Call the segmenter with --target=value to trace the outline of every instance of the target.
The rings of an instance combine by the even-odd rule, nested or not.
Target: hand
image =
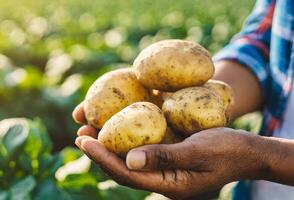
[[[108,151],[105,147],[96,140],[97,135],[95,129],[88,126],[83,126],[78,132],[79,136],[76,141],[77,146],[109,175],[120,184],[136,188],[143,189],[159,193],[173,199],[186,199],[198,195],[217,190],[227,183],[244,178],[257,177],[262,177],[264,165],[262,157],[256,152],[255,143],[259,136],[250,135],[243,131],[238,131],[227,128],[219,128],[202,131],[191,136],[180,143],[168,145],[163,144],[143,146],[132,150],[127,154],[126,162],[113,153]],[[74,112],[74,118],[79,122],[86,122],[83,113],[82,104]]]
[[[97,138],[97,132],[95,128],[89,125],[87,125],[87,121],[84,112],[83,105],[84,103],[82,102],[75,108],[72,114],[72,116],[76,123],[77,123],[83,126],[77,131],[77,135],[80,136],[89,136],[93,138]]]

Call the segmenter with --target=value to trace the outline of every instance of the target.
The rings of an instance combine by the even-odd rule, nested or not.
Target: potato
[[[166,132],[162,141],[161,140],[161,144],[173,144],[181,142],[184,140],[184,137],[180,136],[182,135],[179,135],[173,131],[170,127],[167,127]]]
[[[161,142],[165,134],[166,129],[167,125],[166,121],[162,112],[157,106],[151,103],[147,102],[137,102],[125,108],[110,118],[105,124],[101,130],[98,136],[98,141],[102,143],[107,149],[111,151],[119,154],[124,155],[131,149],[136,147],[148,144],[156,144]]]
[[[152,90],[151,93],[151,102],[158,106],[160,109],[162,106],[163,102],[163,98],[162,94],[164,94],[158,90]]]
[[[190,87],[178,91],[164,101],[162,109],[166,118],[168,123],[176,130],[186,135],[190,135],[194,133],[205,129],[217,127],[225,126],[227,121],[226,116],[224,105],[221,99],[218,95],[212,91],[206,88],[202,87]]]
[[[225,109],[228,111],[231,109],[234,103],[234,99],[233,90],[229,85],[221,81],[215,80],[209,80],[208,82],[203,85],[203,87],[207,88],[213,91],[218,95],[220,96],[223,101]]]
[[[133,66],[137,77],[142,84],[151,89],[166,91],[175,91],[184,88],[194,86],[199,86],[205,83],[213,76],[214,70],[214,65],[208,52],[203,47],[196,43],[180,40],[165,40],[152,44],[143,50],[134,61]]]
[[[152,90],[151,95],[152,93],[151,98],[151,102],[155,104],[156,105],[161,108],[163,103],[165,99],[169,97],[169,96],[173,94],[170,92],[164,92],[157,90]]]
[[[144,101],[150,101],[150,94],[149,90],[144,87],[137,79],[132,69],[130,68],[125,68],[123,69],[118,69],[105,74],[95,81],[89,90],[86,96],[84,103],[84,109],[86,118],[90,125],[91,125],[98,129],[101,129],[105,122],[112,116],[127,106],[135,102]]]

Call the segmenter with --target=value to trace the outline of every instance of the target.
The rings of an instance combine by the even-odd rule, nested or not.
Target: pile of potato
[[[134,61],[133,67],[120,69],[108,73],[100,77],[90,88],[85,99],[85,114],[89,124],[100,130],[98,140],[113,152],[123,155],[133,148],[147,144],[168,143],[174,143],[182,141],[185,137],[205,129],[226,126],[228,122],[228,114],[233,104],[233,92],[230,86],[220,81],[210,80],[214,73],[214,66],[210,56],[206,49],[196,43],[180,40],[165,40],[153,44],[144,49]]]

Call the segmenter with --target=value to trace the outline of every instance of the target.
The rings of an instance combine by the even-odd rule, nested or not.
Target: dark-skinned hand
[[[120,184],[135,188],[142,189],[162,194],[172,199],[190,199],[195,196],[209,193],[219,189],[227,183],[249,177],[262,177],[262,174],[264,166],[262,160],[263,156],[258,153],[254,147],[256,139],[251,140],[252,137],[256,137],[244,131],[235,130],[227,128],[218,128],[202,131],[192,135],[180,143],[174,144],[164,144],[148,145],[136,148],[128,152],[125,161],[115,154],[109,151],[101,144],[97,140],[97,131],[92,127],[88,125],[83,125],[77,133],[79,137],[76,140],[76,144],[83,152],[106,172],[114,180]],[[76,122],[83,124],[87,123],[84,115],[83,106],[83,102],[73,111],[73,116]]]

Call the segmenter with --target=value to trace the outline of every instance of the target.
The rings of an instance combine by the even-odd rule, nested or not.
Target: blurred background
[[[91,83],[104,73],[115,68],[129,66],[140,50],[153,42],[164,39],[173,38],[183,39],[198,42],[209,50],[213,54],[223,47],[240,28],[253,6],[254,0],[241,1],[237,0],[183,0],[179,1],[165,0],[150,1],[146,0],[75,0],[71,1],[59,0],[12,0],[6,1],[0,0],[0,119],[5,121],[0,122],[0,200],[5,199],[122,199],[130,199],[159,198],[163,197],[150,197],[148,192],[132,190],[115,184],[109,180],[98,167],[92,165],[79,151],[75,149],[73,143],[78,126],[72,121],[71,113],[75,106],[83,99],[86,92]],[[258,131],[260,120],[260,114],[252,114],[237,120],[232,126],[249,130]],[[16,117],[25,119],[3,120]]]

